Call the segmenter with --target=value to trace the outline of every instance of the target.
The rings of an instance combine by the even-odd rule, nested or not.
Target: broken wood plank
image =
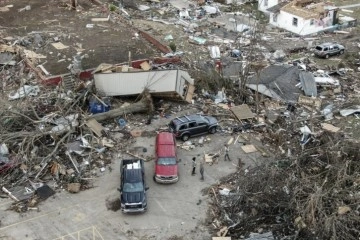
[[[52,46],[58,50],[60,50],[65,49],[70,47],[68,46],[67,46],[60,42],[54,42],[56,43],[51,43]]]
[[[148,160],[137,155],[129,152],[130,151],[126,151],[126,155],[127,154],[136,158],[146,161],[148,161]]]
[[[68,151],[67,151],[64,153],[68,156],[72,163],[74,167],[78,174],[79,173],[80,173],[79,169],[78,168],[79,165],[75,159],[73,159]]]
[[[103,133],[104,129],[105,130],[101,124],[97,121],[95,120],[97,119],[90,119],[85,122],[85,123],[98,137],[102,137]]]
[[[7,193],[9,197],[18,202],[20,201],[8,190],[4,187],[2,187],[2,191],[6,193],[6,195]]]
[[[46,76],[50,75],[50,73],[42,66],[44,65],[38,65],[37,67],[41,69],[42,71]]]
[[[298,101],[299,104],[303,104],[307,105],[314,106],[317,108],[320,108],[321,106],[321,101],[322,103],[321,99],[317,98],[304,96],[300,95]]]
[[[109,21],[110,17],[110,13],[108,16],[109,17],[103,18],[92,18],[91,21],[96,22],[104,22]]]
[[[261,153],[262,157],[269,157],[269,155],[262,147],[256,146],[256,149]]]
[[[335,127],[334,125],[326,123],[321,123],[321,126],[324,130],[335,133],[339,131],[340,129],[339,127]]]
[[[150,70],[151,68],[150,64],[148,62],[144,61],[144,62],[140,64],[141,69],[145,70],[146,71]]]
[[[251,153],[256,152],[258,151],[254,145],[243,145],[245,146],[241,146],[242,150],[246,153]]]
[[[254,118],[255,115],[248,106],[247,104],[241,104],[243,105],[235,106],[230,108],[231,111],[236,117],[239,121],[241,120]]]

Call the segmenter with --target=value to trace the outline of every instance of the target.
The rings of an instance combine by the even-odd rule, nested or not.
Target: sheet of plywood
[[[339,127],[335,127],[334,125],[326,123],[321,123],[321,125],[323,129],[328,131],[330,132],[334,132],[334,133],[339,131],[340,129]]]
[[[258,151],[256,147],[253,145],[243,145],[245,146],[241,146],[242,150],[246,153],[250,153]]]
[[[101,137],[102,136],[102,132],[104,129],[102,125],[97,121],[95,119],[91,119],[87,121],[86,124],[98,137]]]
[[[147,62],[145,61],[140,64],[141,69],[145,70],[146,71],[150,70],[151,68],[150,64]]]
[[[54,42],[56,43],[51,43],[53,47],[54,47],[58,50],[60,50],[68,48],[70,46],[67,46],[60,42]]]
[[[242,120],[247,119],[254,118],[255,115],[254,114],[251,110],[247,104],[242,104],[242,105],[231,107],[230,109],[236,117],[238,120]]]
[[[17,50],[16,49],[14,46],[10,46],[5,44],[0,44],[0,52],[5,52],[16,53]]]
[[[24,52],[26,57],[31,59],[32,58],[45,58],[47,57],[41,54],[38,54],[30,50],[28,50],[24,49]]]
[[[214,154],[205,154],[205,162],[208,163],[212,163],[213,161]]]
[[[3,7],[0,7],[0,12],[6,12],[10,10],[7,6]]]
[[[321,99],[317,98],[304,96],[300,95],[298,101],[299,104],[303,104],[311,106],[315,106],[316,108],[320,108],[321,106]]]

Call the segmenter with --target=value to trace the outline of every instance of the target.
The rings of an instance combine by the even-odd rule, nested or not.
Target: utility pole
[[[267,63],[263,62],[253,62],[252,61],[251,66],[254,70],[256,73],[256,78],[257,76],[256,83],[256,92],[255,96],[256,100],[256,111],[257,121],[259,124],[259,96],[258,87],[260,80],[260,74],[261,70],[267,66]]]

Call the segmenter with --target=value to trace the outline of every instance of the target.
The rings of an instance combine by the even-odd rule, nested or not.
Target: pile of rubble
[[[121,152],[133,155],[126,147],[131,141],[131,137],[140,134],[134,128],[146,123],[147,119],[142,119],[135,124],[127,124],[126,119],[120,118],[126,114],[152,111],[152,100],[149,94],[144,90],[142,98],[138,102],[126,103],[119,101],[111,101],[112,110],[110,110],[110,101],[106,98],[97,96],[93,81],[78,81],[69,86],[64,76],[58,76],[62,81],[58,85],[48,86],[49,82],[33,67],[37,60],[26,55],[26,51],[21,47],[11,47],[12,53],[18,62],[14,65],[3,65],[0,75],[2,86],[0,129],[0,169],[2,190],[15,201],[14,209],[18,211],[25,211],[29,209],[34,209],[37,203],[53,195],[57,189],[65,189],[73,193],[92,187],[89,181],[106,170],[107,167],[117,156]],[[118,119],[115,123],[107,121],[103,126],[96,119],[103,121],[114,118]]]
[[[268,239],[311,239],[315,238],[328,239],[332,238],[341,239],[356,239],[359,234],[359,220],[360,220],[358,199],[359,191],[359,154],[357,150],[358,143],[344,139],[333,133],[323,133],[318,142],[306,150],[290,157],[279,157],[275,162],[254,168],[239,171],[223,179],[221,183],[210,188],[209,193],[212,198],[212,205],[209,211],[209,224],[219,236],[231,236],[237,239],[246,238],[251,234],[268,235]]]

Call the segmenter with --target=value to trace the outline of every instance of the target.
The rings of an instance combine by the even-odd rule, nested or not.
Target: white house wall
[[[258,0],[258,10],[268,14],[270,13],[267,11],[267,9],[276,5],[281,1],[277,0]]]
[[[109,73],[98,73],[94,74],[95,84],[97,91],[109,96],[134,95],[139,94],[146,88],[150,90],[150,92],[172,92],[176,91],[176,87],[177,77],[178,70],[167,70],[165,71],[155,71],[133,72]]]
[[[274,20],[274,14],[276,13],[271,13],[270,16],[270,23],[274,26],[278,27],[302,36],[311,34],[323,31],[327,29],[332,28],[333,15],[333,11],[330,11],[328,16],[327,16],[322,19],[304,19],[302,18],[289,13],[288,12],[280,11],[281,12],[277,14],[277,18],[275,23]],[[297,26],[293,26],[293,19],[294,17],[298,19],[298,24]],[[311,22],[313,22],[312,26]]]

